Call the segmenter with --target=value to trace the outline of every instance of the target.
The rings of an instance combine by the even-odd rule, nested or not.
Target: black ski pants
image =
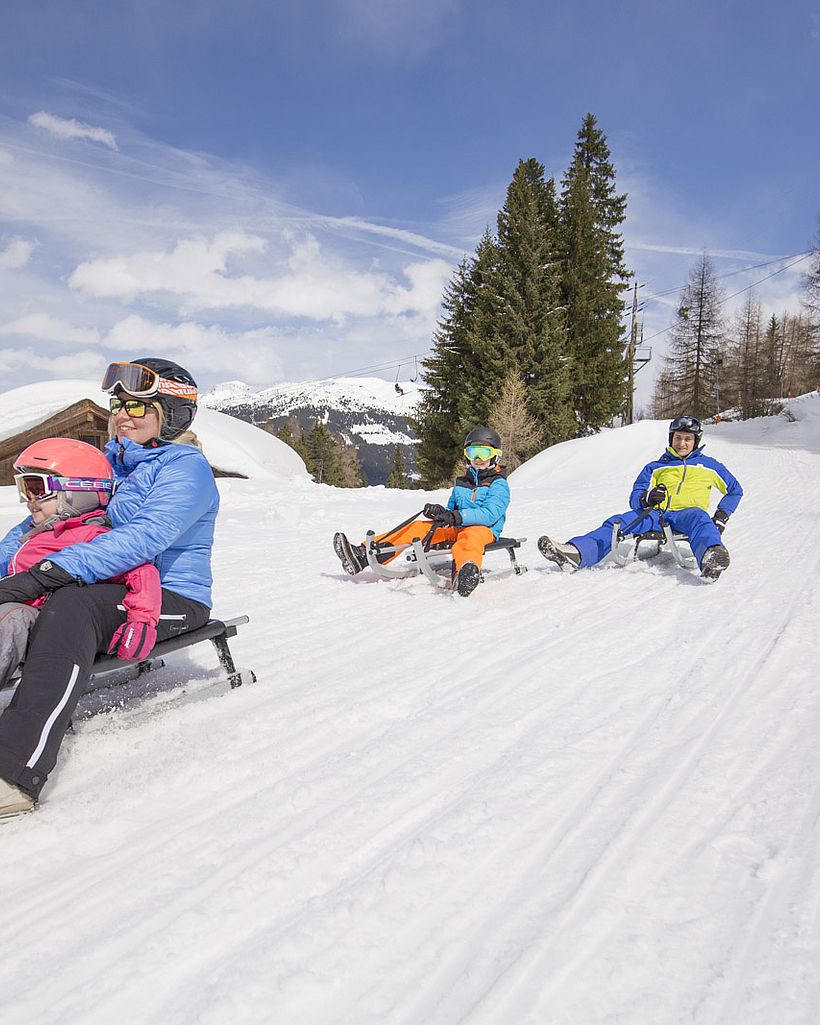
[[[66,586],[55,591],[44,605],[33,629],[21,679],[12,701],[0,717],[0,777],[37,798],[56,762],[58,752],[78,700],[86,688],[96,654],[106,650],[116,629],[126,620],[122,602],[127,589],[120,584],[100,583],[87,586]],[[203,625],[209,620],[210,610],[200,603],[163,588],[161,616],[157,629],[158,642]]]

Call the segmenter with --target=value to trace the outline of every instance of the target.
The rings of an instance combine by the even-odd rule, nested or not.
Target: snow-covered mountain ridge
[[[420,384],[409,381],[391,383],[378,378],[340,378],[313,382],[285,382],[267,388],[255,390],[240,380],[218,384],[202,397],[202,404],[222,410],[224,406],[241,403],[251,409],[256,408],[282,415],[293,409],[305,406],[335,408],[363,412],[380,412],[403,418],[412,414],[422,389]]]
[[[356,447],[370,484],[384,483],[388,475],[395,445],[403,446],[408,467],[414,467],[413,445],[416,438],[408,419],[413,415],[422,387],[411,381],[391,383],[378,378],[339,378],[325,381],[284,383],[256,391],[239,380],[218,385],[202,398],[203,404],[268,429],[276,429],[290,417],[294,417],[306,432],[317,419]]]

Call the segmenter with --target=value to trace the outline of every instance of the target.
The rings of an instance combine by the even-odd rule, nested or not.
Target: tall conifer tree
[[[666,367],[674,381],[679,408],[674,415],[686,413],[702,418],[716,413],[715,374],[718,359],[723,357],[723,342],[721,309],[722,297],[711,259],[704,253],[690,273],[689,281],[682,291],[680,304],[671,331]]]
[[[574,431],[567,371],[563,310],[561,306],[557,259],[558,214],[553,180],[545,181],[543,164],[532,158],[519,162],[507,192],[505,203],[498,217],[498,263],[496,291],[501,315],[496,322],[496,345],[506,356],[503,375],[493,389],[493,403],[510,372],[520,371],[527,389],[528,408],[543,429],[543,444],[550,444],[567,439]]]
[[[440,484],[448,478],[452,468],[460,458],[466,429],[480,421],[483,409],[482,380],[492,367],[481,365],[477,350],[479,340],[491,331],[494,318],[493,277],[496,255],[495,243],[489,232],[485,232],[472,259],[462,261],[448,286],[442,301],[444,315],[439,322],[433,341],[433,354],[423,363],[422,374],[427,386],[419,402],[414,422],[420,438],[417,450],[417,464],[423,480],[429,484]]]
[[[561,243],[563,266],[562,297],[565,304],[574,406],[580,429],[599,429],[623,408],[626,392],[626,369],[621,335],[624,305],[621,296],[629,273],[624,263],[623,242],[620,227],[625,218],[626,195],[616,194],[614,169],[605,136],[598,127],[595,115],[587,114],[579,131],[573,159],[563,179],[560,203]]]

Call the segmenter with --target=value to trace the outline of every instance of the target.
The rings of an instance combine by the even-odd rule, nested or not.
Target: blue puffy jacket
[[[112,523],[112,530],[90,541],[67,547],[53,557],[53,562],[87,583],[105,580],[147,562],[156,564],[164,588],[211,607],[211,554],[219,497],[212,471],[205,457],[197,448],[182,444],[165,444],[148,449],[129,440],[120,442],[115,439],[108,444],[105,453],[114,468],[116,491],[106,511]]]
[[[496,467],[480,470],[468,465],[465,475],[456,479],[446,507],[452,510],[456,509],[461,513],[462,526],[480,525],[488,527],[497,538],[501,536],[510,499],[510,490],[504,471]]]

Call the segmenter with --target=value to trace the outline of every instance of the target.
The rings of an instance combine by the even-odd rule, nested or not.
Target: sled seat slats
[[[523,543],[526,542],[527,538],[517,538],[501,537],[496,540],[485,547],[485,552],[500,550],[507,550],[520,548]]]

